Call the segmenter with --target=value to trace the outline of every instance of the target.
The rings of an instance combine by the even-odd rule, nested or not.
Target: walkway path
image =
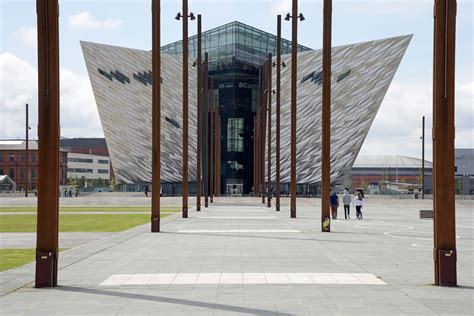
[[[282,211],[278,213],[262,205],[258,199],[252,199],[254,206],[235,200],[220,198],[217,203],[199,213],[191,210],[189,219],[181,219],[179,213],[163,219],[162,233],[150,234],[148,224],[95,241],[60,254],[59,288],[51,289],[34,289],[31,283],[12,292],[13,284],[27,283],[33,279],[34,265],[29,265],[0,274],[0,281],[9,294],[0,297],[0,309],[6,313],[38,313],[49,314],[86,313],[180,315],[307,315],[334,313],[351,315],[428,314],[444,313],[471,314],[473,310],[474,278],[473,219],[472,204],[461,204],[457,211],[458,226],[458,277],[461,288],[444,288],[432,286],[433,277],[432,244],[432,221],[417,219],[418,209],[430,206],[428,201],[386,201],[367,198],[363,221],[333,220],[331,233],[320,233],[319,200],[299,200],[297,219],[289,219],[287,200],[283,201]]]

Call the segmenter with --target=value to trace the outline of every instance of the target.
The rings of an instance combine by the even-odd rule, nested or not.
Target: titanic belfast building
[[[215,146],[218,171],[217,191],[223,195],[230,187],[239,187],[244,195],[252,190],[254,178],[254,120],[260,100],[262,66],[268,59],[268,54],[276,55],[276,36],[239,22],[233,22],[202,33],[202,57],[206,51],[209,57],[209,106],[218,109],[219,131]],[[82,48],[117,182],[124,188],[137,189],[151,182],[152,81],[151,68],[151,52],[81,41]],[[411,34],[332,48],[331,182],[336,183],[348,175],[411,39]],[[172,43],[161,47],[161,180],[164,194],[181,194],[182,172],[182,63],[187,61],[189,72],[189,172],[191,193],[195,192],[197,161],[197,72],[193,65],[197,57],[197,36],[189,37],[189,60],[182,61],[182,41]],[[297,118],[297,180],[300,191],[309,185],[317,185],[321,179],[321,127],[322,51],[298,45]],[[291,42],[282,38],[282,62],[287,65],[281,71],[281,182],[283,192],[290,181],[290,120]],[[275,97],[272,97],[272,179],[275,180]],[[276,82],[276,73],[272,70],[272,83]]]

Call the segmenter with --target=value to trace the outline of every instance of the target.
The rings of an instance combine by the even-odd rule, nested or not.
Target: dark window
[[[108,174],[109,172],[109,170],[103,169],[98,169],[98,173],[101,174]]]
[[[341,81],[350,75],[351,71],[352,70],[348,70],[348,71],[338,76],[337,81],[337,83]]]
[[[26,161],[26,154],[21,154],[20,159],[22,161]]]
[[[0,161],[3,161],[3,153],[0,153]]]
[[[4,169],[0,169],[0,175],[4,175]]]
[[[459,167],[455,166],[455,172],[457,172],[458,168]]]
[[[165,117],[166,121],[168,122],[177,128],[180,128],[180,124],[175,120],[171,118],[167,117]]]
[[[243,146],[244,148],[243,142],[244,122],[244,118],[229,118],[227,128],[227,152],[243,152]]]
[[[109,161],[107,160],[103,160],[99,159],[98,162],[100,164],[109,164]]]
[[[14,179],[15,173],[14,174],[14,169],[10,169],[9,172],[9,177],[12,179]]]
[[[68,158],[68,161],[71,162],[90,163],[93,163],[93,159],[83,158]]]
[[[37,154],[36,153],[32,153],[31,156],[31,160],[32,162],[36,162],[37,160]]]
[[[20,171],[20,177],[22,180],[26,180],[26,168],[21,168]]]
[[[9,160],[10,162],[14,162],[15,160],[15,154],[11,153],[9,155]]]
[[[93,173],[93,169],[79,168],[68,168],[68,172],[81,173]]]
[[[36,179],[37,177],[37,170],[33,168],[31,172],[31,175],[32,179]]]

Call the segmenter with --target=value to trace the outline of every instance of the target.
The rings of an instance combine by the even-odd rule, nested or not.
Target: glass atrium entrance
[[[209,100],[218,106],[220,125],[220,152],[219,156],[220,178],[218,192],[222,194],[233,195],[235,188],[239,189],[241,194],[246,195],[251,191],[253,183],[253,124],[259,99],[259,85],[260,67],[267,61],[269,52],[275,57],[276,51],[276,36],[236,21],[202,33],[202,56],[207,51],[209,55],[209,86],[214,90],[210,93],[216,100]],[[182,42],[178,41],[162,47],[161,52],[165,54],[182,55]],[[197,36],[189,37],[189,59],[197,59]],[[291,50],[291,42],[282,38],[282,54],[289,54]],[[311,49],[298,44],[298,51],[306,51]]]

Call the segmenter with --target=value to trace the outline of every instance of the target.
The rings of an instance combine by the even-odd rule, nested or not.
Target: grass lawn
[[[0,271],[2,271],[23,265],[35,261],[35,249],[0,249]],[[60,249],[61,252],[67,249]]]
[[[151,212],[151,207],[60,207],[60,212]],[[0,212],[29,212],[36,213],[36,207],[8,207],[6,208],[0,208]],[[160,212],[177,212],[181,211],[181,208],[177,207],[163,207]]]
[[[150,222],[150,215],[146,214],[113,214],[109,215],[105,214],[93,214],[89,215],[85,214],[63,214],[59,216],[59,232],[116,232],[124,230],[143,224]],[[33,214],[17,215],[5,215],[0,217],[0,232],[36,232],[36,214],[32,213]],[[170,214],[162,214],[161,217],[162,219]]]

